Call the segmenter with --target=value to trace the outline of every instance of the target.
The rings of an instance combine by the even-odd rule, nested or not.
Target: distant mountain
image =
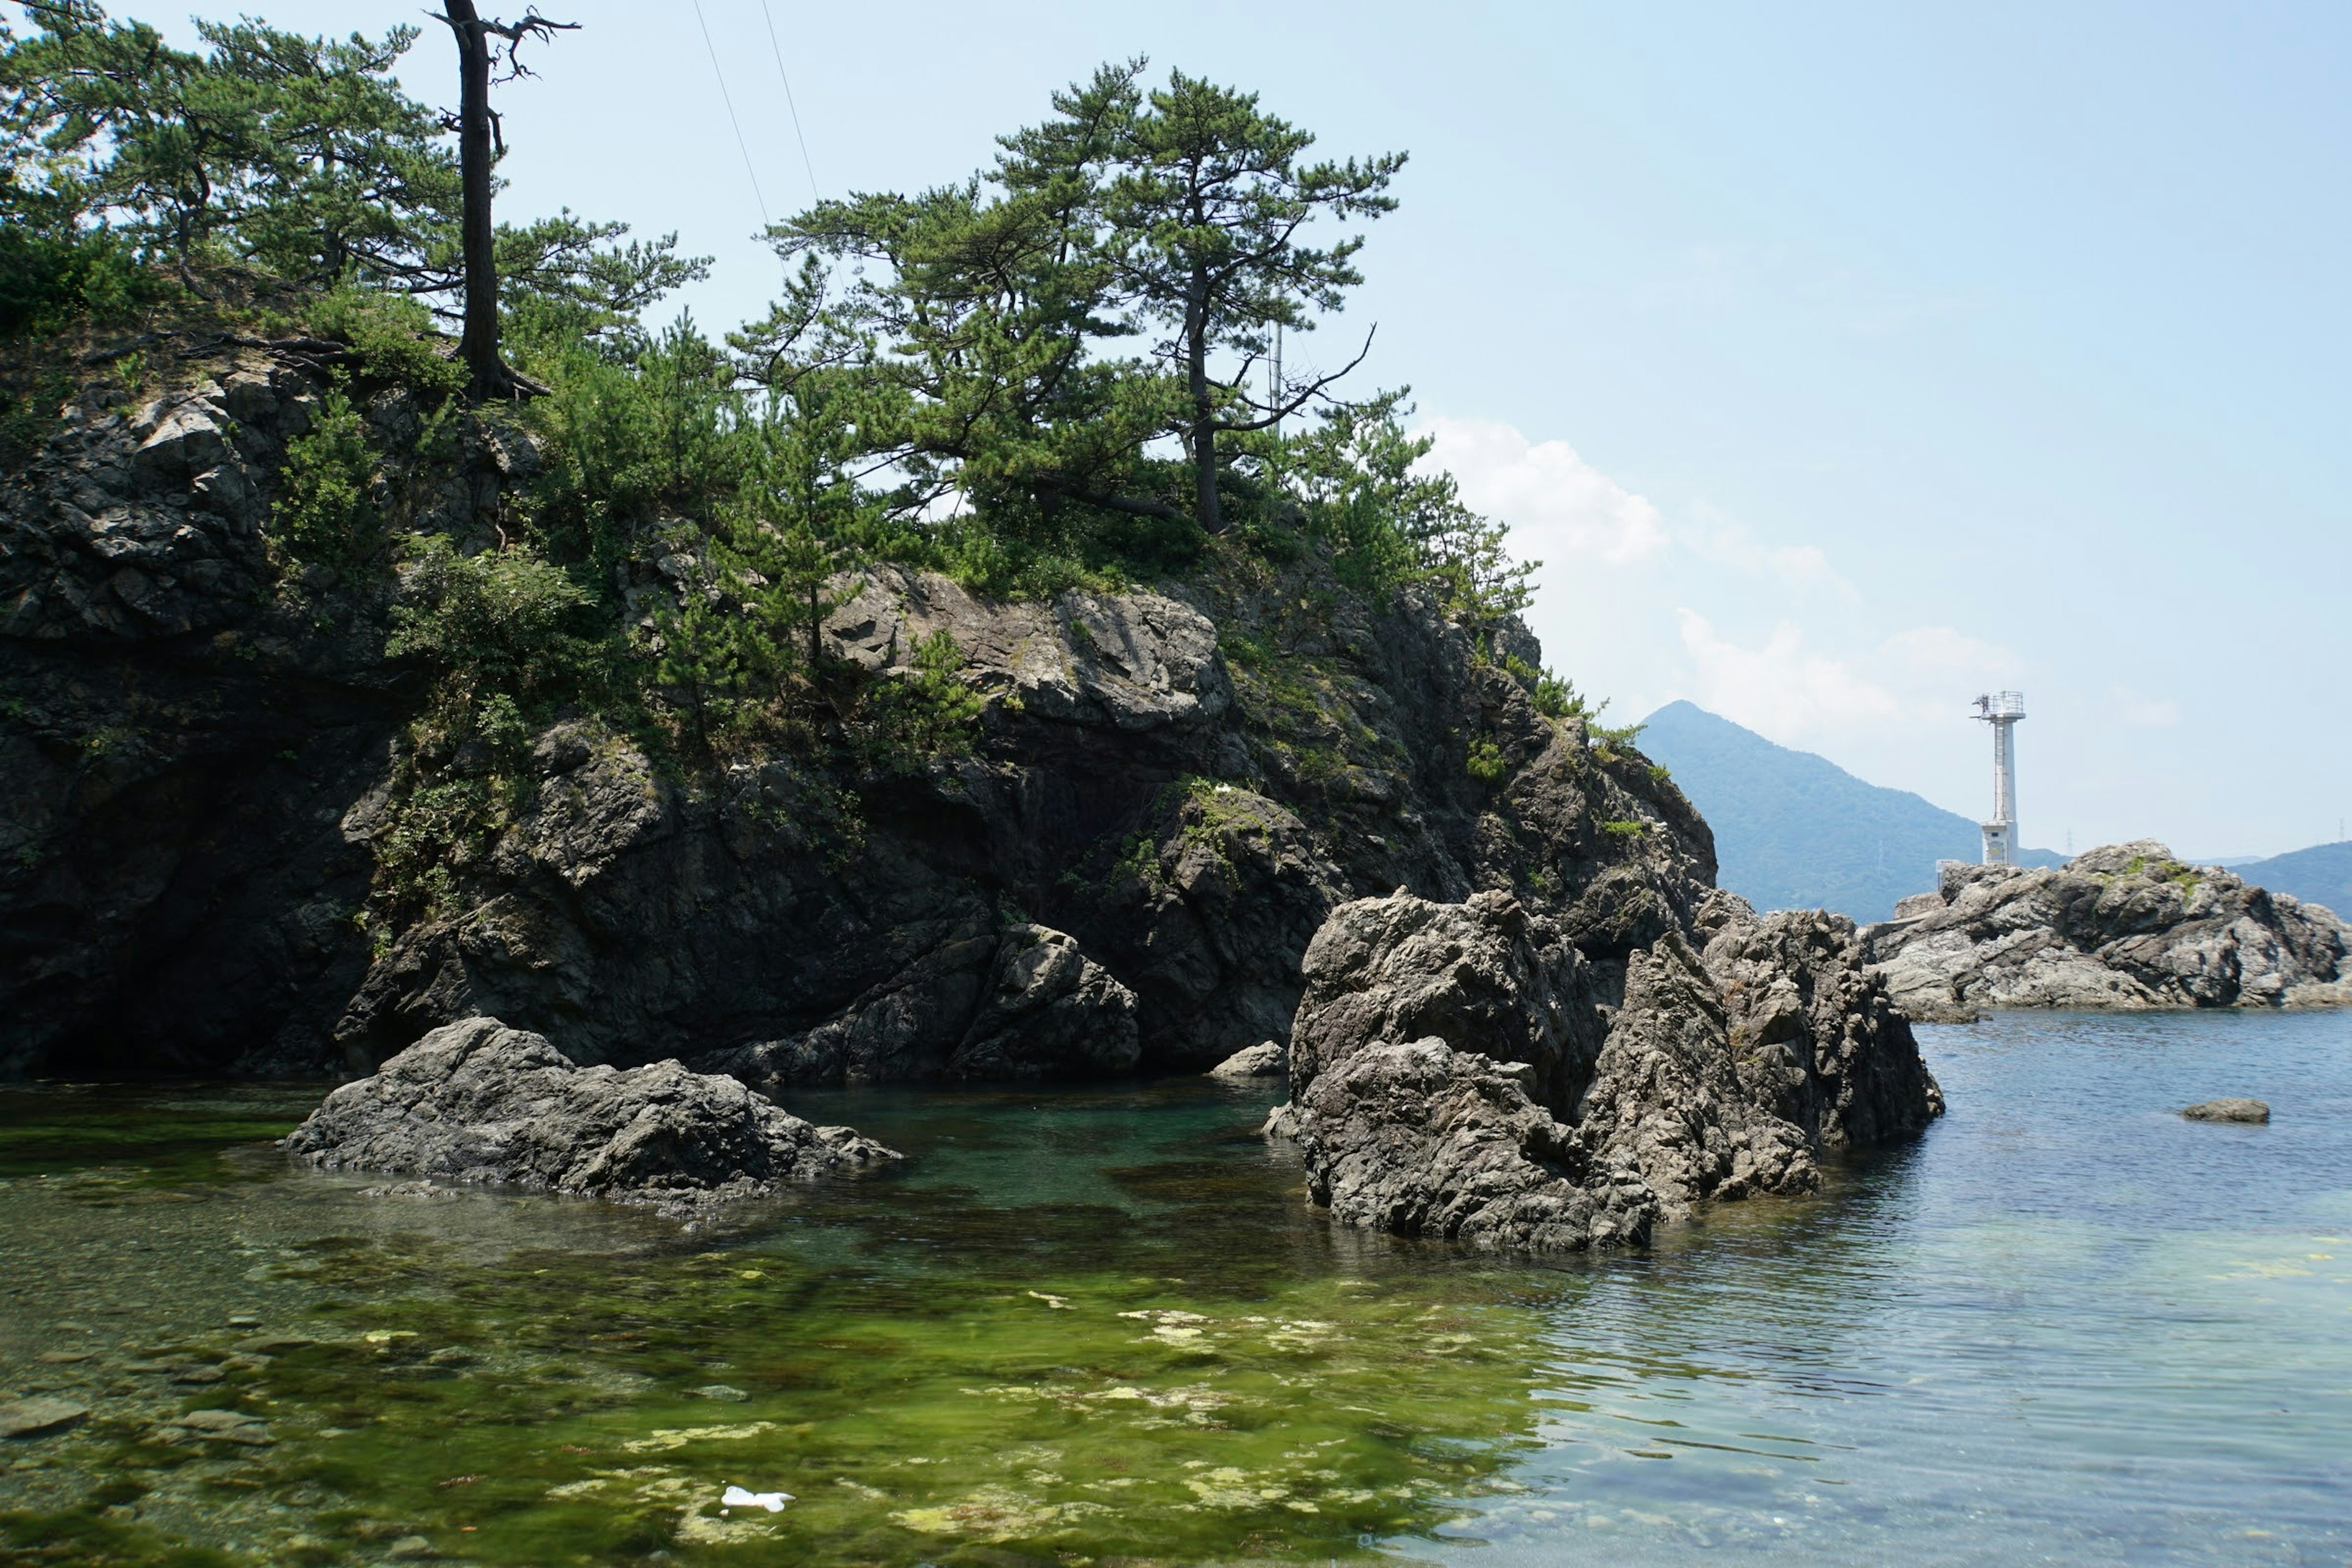
[[[1869,784],[1818,755],[1789,749],[1686,701],[1676,701],[1651,714],[1637,742],[1645,753],[1666,767],[1715,831],[1719,864],[1718,883],[1762,910],[1821,907],[1868,922],[1891,918],[1896,899],[1933,889],[1938,859],[1978,860],[1983,842],[1979,825],[1914,794]],[[2060,865],[2064,856],[2029,849],[2019,858],[2027,866]]]
[[[2268,858],[2231,862],[2226,866],[2249,882],[2273,891],[2284,891],[2304,900],[2321,904],[2340,916],[2352,920],[2352,840],[2324,844]]]

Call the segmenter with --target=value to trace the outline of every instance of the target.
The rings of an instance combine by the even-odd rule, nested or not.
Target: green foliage
[[[88,313],[119,317],[155,283],[138,279],[141,258],[169,258],[184,279],[193,265],[226,261],[307,287],[354,282],[419,295],[449,297],[459,289],[460,169],[437,110],[404,93],[393,74],[419,31],[401,25],[377,39],[311,37],[247,19],[196,23],[202,50],[174,49],[148,24],[113,20],[92,0],[49,0],[26,9],[34,29],[21,37],[0,26],[0,214],[21,237],[0,244],[0,334],[26,295],[44,311],[78,300]],[[620,245],[626,226],[581,219],[569,213],[497,233],[498,264],[517,305],[579,337],[625,332],[654,298],[706,272],[706,262],[675,255],[675,237]]]
[[[1635,723],[1615,727],[1590,724],[1587,732],[1599,744],[1609,747],[1630,746],[1646,726],[1643,723]]]
[[[55,333],[77,320],[109,324],[133,317],[162,294],[161,283],[121,237],[106,231],[45,232],[28,223],[5,200],[5,186],[0,186],[0,341]]]
[[[1265,437],[1249,445],[1250,455],[1282,491],[1297,499],[1307,531],[1329,542],[1341,580],[1381,597],[1413,584],[1426,585],[1447,613],[1474,623],[1486,623],[1517,612],[1532,599],[1528,580],[1540,563],[1512,561],[1505,544],[1507,528],[1465,507],[1452,475],[1425,466],[1434,438],[1408,435],[1402,421],[1412,412],[1407,389],[1396,389],[1360,404],[1333,405],[1303,436],[1279,440]]]
[[[1549,718],[1593,720],[1609,706],[1605,700],[1596,707],[1589,707],[1583,696],[1576,690],[1573,681],[1548,668],[1539,669],[1516,656],[1507,654],[1503,662],[1507,672],[1528,690],[1531,701],[1538,710]]]
[[[1482,736],[1473,740],[1467,747],[1465,768],[1471,776],[1489,786],[1501,783],[1508,772],[1507,765],[1496,742],[1490,738]]]
[[[1602,833],[1614,837],[1639,837],[1646,832],[1648,825],[1640,819],[1602,820],[1597,824]]]
[[[368,445],[365,422],[339,384],[321,395],[310,431],[288,441],[272,521],[276,539],[293,561],[342,565],[381,542],[381,521],[370,497],[376,460]]]
[[[625,355],[578,339],[558,344],[518,342],[520,359],[551,384],[554,394],[528,406],[526,416],[541,437],[545,461],[531,502],[532,525],[549,553],[560,561],[589,567],[597,584],[608,583],[635,535],[650,531],[656,519],[683,512],[708,516],[732,504],[759,459],[757,433],[748,428],[744,398],[732,387],[732,371],[721,353],[682,318],[655,341]]]
[[[464,363],[444,351],[447,342],[434,336],[431,313],[414,298],[345,284],[327,293],[308,309],[310,326],[324,335],[349,343],[368,376],[410,387],[430,398],[445,399],[463,388],[467,377]]]
[[[1102,185],[1097,202],[1114,289],[1137,325],[1163,331],[1153,352],[1182,388],[1181,434],[1194,468],[1196,521],[1212,531],[1221,531],[1218,437],[1265,428],[1320,394],[1337,376],[1278,387],[1262,403],[1248,392],[1252,366],[1265,356],[1274,329],[1309,330],[1318,312],[1337,311],[1361,278],[1353,264],[1360,235],[1321,248],[1300,238],[1315,221],[1376,217],[1395,208],[1385,189],[1406,159],[1400,153],[1363,161],[1301,163],[1312,135],[1259,110],[1257,97],[1173,71],[1166,86],[1141,96],[1137,87],[1143,61],[1100,69],[1091,83],[1055,100],[1081,149],[1098,140]],[[1224,378],[1213,374],[1219,357],[1239,367]],[[1006,143],[1017,159],[1026,149],[1022,137]]]
[[[522,546],[464,556],[445,538],[434,536],[415,546],[385,651],[421,668],[429,680],[424,710],[409,728],[387,826],[376,837],[377,894],[396,916],[440,914],[455,909],[464,874],[481,862],[523,798],[518,773],[532,732],[562,704],[625,710],[620,679],[621,649],[594,613],[591,597],[561,569]]]
[[[112,21],[90,0],[63,0],[27,9],[36,32],[0,37],[0,119],[21,184],[44,199],[53,234],[107,226],[137,244],[185,260],[216,247],[295,279],[404,275],[430,245],[429,231],[455,210],[456,170],[431,110],[403,96],[389,74],[417,30],[398,26],[381,40],[307,38],[251,21],[197,24],[205,53],[173,48],[147,24]]]
[[[593,699],[607,693],[615,648],[593,612],[593,599],[568,574],[523,545],[463,556],[445,536],[432,536],[416,543],[404,586],[404,602],[394,606],[386,656],[413,660],[434,675],[442,716],[463,719],[467,733],[479,729],[483,703],[494,694],[505,696],[524,712],[537,714],[562,701]]]
[[[909,668],[873,684],[861,697],[854,732],[867,761],[898,772],[916,773],[938,758],[970,754],[983,699],[959,678],[964,657],[951,634],[943,628],[913,645]]]
[[[58,367],[48,366],[0,384],[0,468],[16,468],[32,461],[58,428],[59,406],[74,391],[73,380]]]

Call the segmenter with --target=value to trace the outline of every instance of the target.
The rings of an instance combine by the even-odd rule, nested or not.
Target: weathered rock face
[[[1072,937],[1041,926],[1024,924],[1001,933],[976,933],[950,938],[822,1026],[802,1036],[732,1047],[695,1059],[701,1070],[728,1073],[755,1086],[815,1082],[868,1082],[946,1078],[1006,1078],[1114,1073],[1133,1069],[1139,1058],[1133,994],[1084,955]]]
[[[1630,1168],[1600,1164],[1575,1133],[1529,1099],[1532,1068],[1454,1048],[1433,1037],[1409,1042],[1377,1041],[1353,1052],[1316,1076],[1276,1128],[1299,1142],[1307,1164],[1310,1196],[1343,1223],[1403,1235],[1448,1239],[1485,1248],[1571,1251],[1645,1242],[1659,1208],[1656,1194]]]
[[[903,773],[750,756],[712,776],[660,767],[589,714],[567,718],[537,738],[517,811],[465,871],[455,914],[362,929],[417,679],[382,656],[398,582],[281,581],[270,551],[278,465],[317,410],[324,380],[299,363],[241,351],[193,371],[161,402],[93,387],[37,463],[0,480],[0,1071],[370,1069],[444,1022],[486,1014],[547,1034],[577,1060],[628,1063],[758,1047],[789,1079],[1209,1067],[1247,1044],[1288,1038],[1307,943],[1336,905],[1402,886],[1446,901],[1507,889],[1602,970],[1686,923],[1713,875],[1712,838],[1678,792],[1633,751],[1540,713],[1496,655],[1538,656],[1520,627],[1480,637],[1407,594],[1384,605],[1341,589],[1311,557],[1284,568],[1223,548],[1157,591],[999,604],[932,575],[878,570],[829,619],[833,650],[887,679],[908,672],[918,641],[948,631],[985,707],[975,750]],[[483,542],[534,457],[511,429],[467,426],[446,462],[413,458],[415,408],[391,394],[365,400],[386,526]],[[614,587],[635,616],[677,594],[685,565],[632,552]],[[1031,926],[1059,934],[1034,978],[996,976],[998,932]],[[1009,984],[992,1025],[979,1009]]]
[[[1275,1124],[1305,1150],[1311,1190],[1341,1220],[1413,1234],[1472,1235],[1490,1245],[1570,1248],[1638,1240],[1654,1216],[1686,1215],[1698,1201],[1813,1189],[1819,1152],[1916,1136],[1943,1107],[1906,1023],[1866,969],[1853,926],[1842,917],[1810,911],[1759,918],[1735,897],[1709,894],[1692,926],[1705,950],[1673,930],[1630,956],[1622,975],[1584,961],[1549,921],[1496,893],[1440,906],[1402,893],[1337,909],[1307,956],[1307,987],[1293,1033],[1292,1101]]]
[[[541,1037],[478,1016],[436,1029],[388,1062],[376,1075],[338,1088],[284,1143],[290,1152],[318,1166],[497,1184],[622,1201],[691,1206],[771,1193],[785,1183],[856,1172],[897,1159],[895,1152],[845,1128],[812,1126],[730,1078],[691,1073],[671,1061],[628,1069],[578,1067]]]
[[[1306,985],[1292,1032],[1291,1082],[1299,1095],[1326,1070],[1377,1042],[1410,1041],[1431,1036],[1530,1068],[1528,1089],[1537,1103],[1566,1114],[1579,1102],[1591,1081],[1606,1027],[1597,1005],[1607,984],[1550,921],[1531,913],[1510,894],[1488,890],[1461,903],[1436,903],[1402,892],[1341,906],[1317,933],[1304,961]]]
[[[241,1060],[250,1071],[314,1070],[333,1061],[332,1021],[368,969],[368,942],[352,920],[369,887],[370,854],[340,829],[345,813],[379,776],[406,704],[403,674],[382,660],[383,589],[339,584],[321,568],[280,593],[267,538],[287,443],[310,428],[325,377],[282,356],[235,349],[183,363],[177,389],[134,398],[105,376],[69,400],[47,447],[26,468],[0,477],[0,1072],[215,1069]],[[530,457],[465,422],[447,461],[382,477],[375,499],[417,526],[468,534]],[[402,394],[364,401],[364,418],[387,447],[414,443],[418,411]]]
[[[1868,929],[1864,940],[1895,1002],[1914,1016],[1928,1019],[1965,1018],[1985,1007],[2150,1008],[2352,1005],[2352,929],[2326,909],[2255,888],[2223,868],[2186,867],[2161,844],[2145,840],[2087,851],[2059,869],[1945,864],[1937,892],[1903,900],[1896,920]]]

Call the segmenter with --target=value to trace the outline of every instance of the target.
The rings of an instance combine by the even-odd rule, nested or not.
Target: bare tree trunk
[[[465,277],[463,325],[459,351],[469,371],[470,395],[478,401],[510,396],[516,388],[514,376],[500,353],[493,218],[494,147],[489,97],[492,54],[488,28],[470,0],[445,0],[445,18],[454,32],[461,56],[461,89],[458,130],[462,184],[461,245]]]
[[[1186,322],[1186,358],[1193,417],[1188,443],[1195,472],[1195,519],[1202,530],[1213,536],[1224,531],[1217,484],[1214,416],[1207,375],[1207,315],[1204,281],[1198,286]]]

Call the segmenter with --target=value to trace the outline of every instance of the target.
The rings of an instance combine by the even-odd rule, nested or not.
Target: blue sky
[[[1554,663],[1629,718],[1677,696],[1970,816],[1988,804],[1987,743],[1964,710],[1981,689],[2023,689],[2021,812],[2028,842],[2057,848],[2153,835],[2192,855],[2267,853],[2336,837],[2352,805],[2351,443],[2345,436],[2352,269],[2352,8],[2338,5],[919,5],[820,8],[769,0],[820,189],[905,188],[958,176],[986,159],[992,134],[1040,116],[1052,87],[1130,53],[1251,88],[1338,153],[1410,149],[1400,212],[1374,227],[1358,303],[1307,346],[1329,355],[1377,320],[1370,382],[1409,384],[1473,499],[1512,521],[1548,570],[1533,620]],[[714,327],[758,312],[777,274],[693,6],[544,5],[585,27],[535,55],[541,78],[502,89],[516,216],[567,204],[719,258],[689,304]],[[770,213],[810,195],[759,0],[700,0]],[[245,1],[284,26],[374,31],[417,16],[415,4]],[[448,40],[426,36],[404,75],[420,95],[452,97]]]

